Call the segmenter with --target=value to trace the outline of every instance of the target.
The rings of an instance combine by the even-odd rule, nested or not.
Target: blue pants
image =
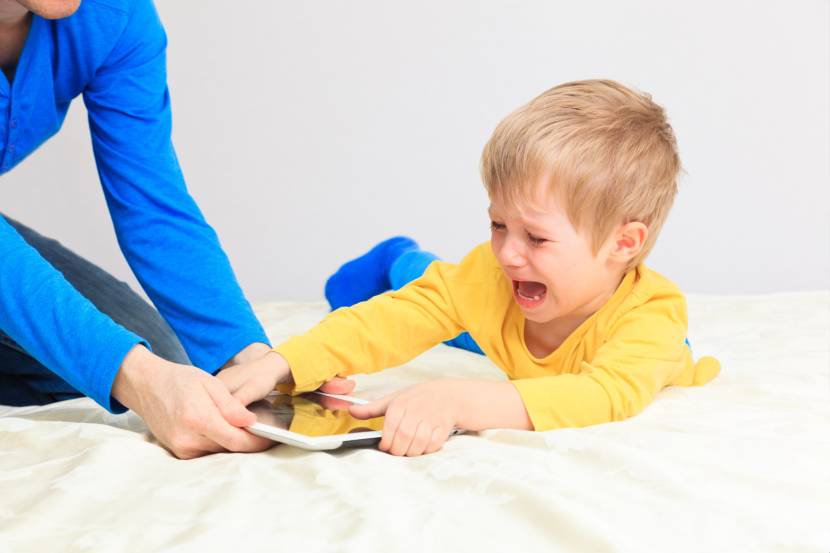
[[[34,248],[66,278],[75,288],[101,311],[123,326],[147,340],[155,353],[168,360],[179,363],[190,364],[189,359],[173,331],[156,310],[128,286],[100,268],[64,247],[57,241],[43,236],[31,229],[5,216],[9,224],[16,229],[27,243]],[[81,393],[31,356],[0,329],[0,404],[11,405],[23,405],[42,404],[79,397]]]
[[[401,254],[393,264],[390,270],[389,275],[392,288],[396,290],[400,288],[423,275],[429,264],[438,259],[437,256],[422,250],[412,250]],[[467,332],[464,332],[455,338],[446,342],[447,345],[479,354],[484,355],[483,351]]]

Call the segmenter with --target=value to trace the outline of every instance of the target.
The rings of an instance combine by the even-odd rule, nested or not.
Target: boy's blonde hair
[[[681,167],[674,134],[662,107],[653,102],[650,96],[609,80],[588,80],[566,83],[550,89],[509,115],[498,125],[483,151],[481,165],[482,178],[490,198],[513,204],[531,202],[541,178],[562,204],[573,226],[589,234],[595,254],[619,224],[636,221],[648,226],[648,237],[641,251],[625,268],[635,267],[645,258],[653,246],[677,193],[677,176]]]

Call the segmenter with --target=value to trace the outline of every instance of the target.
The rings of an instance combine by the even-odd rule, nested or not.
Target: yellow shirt
[[[703,357],[696,364],[684,342],[687,332],[687,311],[685,299],[674,283],[642,265],[626,274],[613,296],[596,312],[583,322],[555,351],[541,359],[530,354],[524,339],[525,318],[513,298],[512,283],[505,277],[487,242],[477,247],[457,265],[438,261],[431,263],[423,276],[397,291],[391,291],[354,306],[336,310],[306,334],[292,338],[274,349],[288,361],[295,383],[295,392],[311,391],[333,376],[373,372],[405,363],[435,345],[468,331],[488,357],[504,371],[520,394],[536,431],[564,427],[578,427],[624,419],[640,412],[663,387],[701,385],[716,377],[721,365],[712,357]]]

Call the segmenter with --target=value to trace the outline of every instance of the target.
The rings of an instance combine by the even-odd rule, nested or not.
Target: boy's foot
[[[413,240],[407,237],[400,236],[383,241],[372,248],[369,252],[342,265],[327,281],[325,287],[325,296],[333,310],[343,306],[350,306],[384,292],[390,289],[389,270],[396,259],[405,252],[418,248],[418,244]]]

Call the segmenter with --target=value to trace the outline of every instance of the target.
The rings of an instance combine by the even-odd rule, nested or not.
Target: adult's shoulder
[[[133,43],[164,40],[164,32],[154,4],[152,0],[83,0],[77,12],[68,18],[56,21],[57,26],[74,33],[76,38],[89,45],[96,46],[98,50],[103,50],[107,47],[123,46],[125,42]]]
[[[163,35],[163,30],[155,7],[152,0],[83,0],[76,12],[69,17],[48,22],[60,41],[75,42],[84,46],[85,51],[106,51],[107,47],[113,47],[125,39],[124,35],[130,33],[129,39],[136,40],[141,38],[142,33],[147,36]]]
[[[99,71],[108,61],[121,40],[130,18],[131,0],[83,0],[75,13],[66,18],[51,20],[42,20],[37,28],[46,28],[39,36],[45,41],[51,42],[51,48],[42,50],[52,52],[51,63],[54,73],[55,98],[60,102],[68,102],[83,91]]]
[[[94,11],[107,11],[129,15],[140,14],[148,11],[155,12],[155,8],[153,0],[83,0],[78,11],[80,14],[83,10]]]
[[[83,0],[77,12],[67,19],[58,21],[58,33],[69,47],[79,52],[79,58],[83,58],[90,66],[89,79],[93,78],[102,67],[127,69],[144,63],[163,54],[167,44],[167,38],[152,0]]]

